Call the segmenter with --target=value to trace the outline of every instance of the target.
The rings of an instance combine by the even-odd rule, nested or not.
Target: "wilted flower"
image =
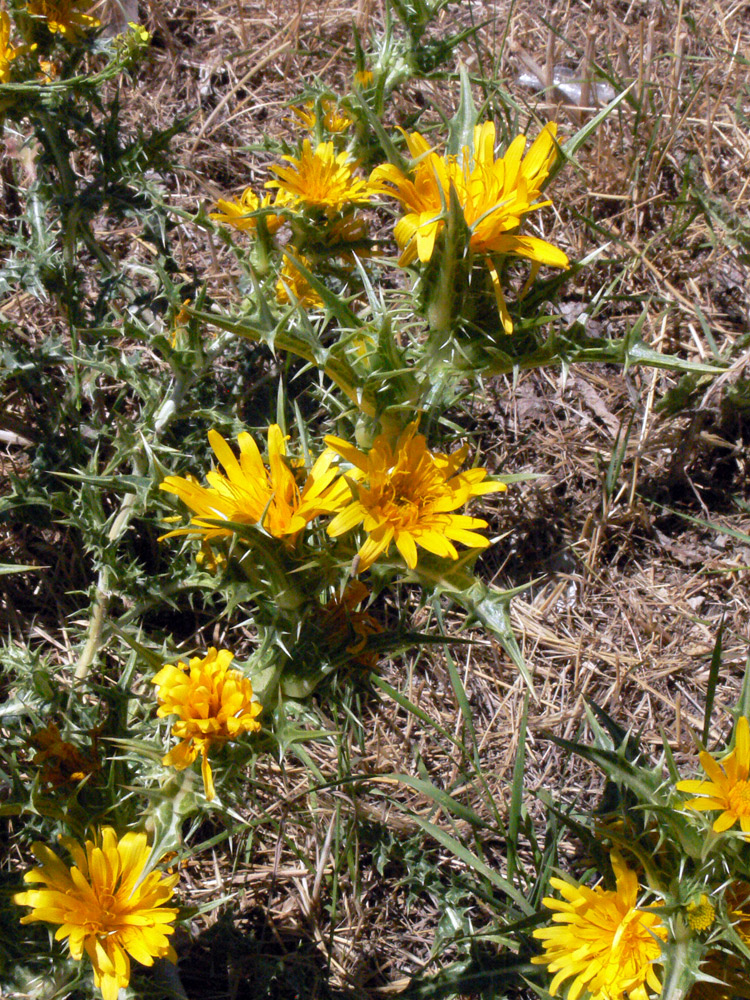
[[[242,193],[238,199],[234,201],[219,199],[217,203],[217,212],[210,213],[209,217],[213,220],[227,224],[241,231],[257,231],[258,217],[250,214],[266,208],[282,208],[287,200],[284,196],[283,192],[279,192],[273,203],[270,195],[263,196],[262,202],[252,189],[248,187]],[[264,216],[267,229],[272,236],[284,223],[283,216],[270,212]]]
[[[327,532],[335,538],[361,524],[369,536],[358,552],[360,570],[366,570],[394,542],[410,569],[417,566],[417,545],[441,557],[457,560],[458,553],[453,543],[458,542],[471,548],[486,548],[490,542],[472,529],[487,527],[485,520],[452,513],[475,496],[507,489],[503,483],[484,482],[487,472],[482,467],[458,472],[468,453],[467,445],[450,455],[428,451],[425,437],[417,432],[417,422],[411,422],[394,443],[388,435],[379,435],[370,450],[365,454],[340,438],[326,437],[325,443],[355,468],[350,478],[353,494],[351,501],[331,522]]]
[[[175,348],[186,333],[190,318],[189,307],[191,303],[190,299],[185,299],[182,304],[173,317],[171,325],[170,347]]]
[[[554,996],[565,980],[575,977],[567,992],[568,1000],[576,1000],[586,991],[596,1000],[619,1000],[626,996],[631,1000],[648,1000],[648,987],[656,993],[661,993],[661,984],[653,968],[661,953],[659,941],[667,939],[667,929],[657,914],[637,908],[639,888],[636,874],[627,868],[622,858],[615,851],[611,857],[617,888],[613,891],[597,886],[592,889],[569,879],[551,878],[551,885],[561,893],[564,899],[544,898],[543,904],[554,911],[554,926],[534,930],[533,935],[544,942],[545,954],[531,958],[533,963],[547,965],[554,976],[549,991]]]
[[[252,683],[240,671],[228,668],[234,656],[231,652],[210,647],[205,657],[192,657],[188,664],[181,661],[176,665],[165,665],[151,681],[158,687],[157,696],[159,702],[158,717],[176,715],[180,718],[172,726],[172,734],[182,741],[163,758],[163,764],[182,770],[194,762],[199,753],[202,757],[202,774],[206,798],[210,800],[216,796],[208,754],[210,746],[220,746],[244,733],[260,730],[260,724],[256,718],[263,708],[253,697]]]
[[[56,63],[40,57],[39,60],[39,72],[38,77],[41,83],[47,84],[51,83],[59,77],[60,71]]]
[[[42,782],[58,787],[79,782],[99,768],[98,762],[80,751],[75,745],[62,739],[58,726],[53,722],[36,731],[30,736],[29,741],[37,751],[33,759],[34,764],[40,766],[40,777]]]
[[[97,18],[82,12],[81,8],[88,9],[93,5],[87,0],[27,0],[27,11],[31,16],[46,21],[49,32],[62,34],[68,41],[76,41],[82,30],[92,29],[100,26],[100,22]]]
[[[81,845],[68,837],[60,839],[73,858],[74,866],[69,869],[52,850],[42,843],[33,843],[32,850],[41,866],[26,873],[24,880],[30,883],[43,883],[45,887],[15,894],[14,903],[33,908],[31,913],[21,918],[23,924],[42,921],[60,925],[55,935],[56,940],[67,939],[72,958],[81,960],[84,950],[93,964],[95,985],[101,989],[104,1000],[117,1000],[119,989],[128,985],[130,978],[130,956],[143,965],[151,966],[155,958],[166,957],[176,962],[176,955],[168,940],[178,910],[164,905],[171,897],[178,875],[164,876],[159,871],[149,871],[149,851],[146,834],[129,832],[119,839],[114,829],[105,826],[96,838]]]
[[[291,258],[285,257],[276,286],[276,298],[279,303],[284,304],[291,302],[296,302],[304,308],[322,308],[324,304],[323,300],[316,290],[311,286],[306,278],[297,268]],[[310,270],[311,264],[303,255],[298,255],[300,262]],[[288,294],[292,291],[292,297]]]
[[[373,669],[377,664],[377,654],[366,649],[369,636],[383,633],[383,627],[368,611],[357,610],[358,606],[365,602],[369,596],[369,590],[360,580],[352,579],[347,584],[342,595],[335,597],[324,606],[320,625],[329,646],[334,652],[342,646],[351,660],[368,669]]]
[[[739,880],[730,884],[726,892],[725,899],[729,916],[735,930],[746,946],[750,947],[750,884]]]
[[[343,264],[351,268],[354,264],[354,252],[361,259],[371,256],[371,243],[369,239],[369,228],[365,219],[352,215],[348,215],[334,221],[323,234],[321,244],[327,254],[338,256]]]
[[[519,235],[516,231],[527,213],[551,204],[548,200],[540,201],[541,190],[556,156],[555,146],[556,124],[546,125],[524,158],[526,136],[520,135],[514,139],[503,157],[494,159],[495,127],[491,121],[475,127],[472,148],[464,147],[459,157],[439,156],[419,132],[406,135],[407,144],[414,161],[413,178],[402,173],[394,164],[376,166],[369,179],[373,190],[397,198],[408,212],[396,225],[394,235],[402,251],[399,263],[405,267],[417,258],[424,263],[431,259],[437,239],[444,227],[451,189],[455,194],[470,233],[469,243],[472,250],[483,256],[490,272],[505,331],[512,332],[512,324],[505,305],[496,266],[491,255],[508,254],[528,258],[537,267],[542,264],[566,268],[569,260],[563,251],[540,238]]]
[[[750,834],[750,782],[748,778],[750,771],[750,729],[747,717],[739,717],[736,729],[735,748],[718,763],[711,755],[704,751],[700,753],[700,762],[710,780],[684,780],[677,783],[676,789],[700,796],[684,802],[684,808],[702,811],[723,810],[713,824],[713,831],[719,833],[731,828],[738,820],[743,834]]]
[[[283,156],[290,166],[276,165],[270,168],[280,179],[268,181],[265,186],[270,189],[277,188],[284,192],[296,206],[324,210],[329,218],[351,205],[370,201],[370,191],[367,181],[354,175],[357,163],[351,160],[347,152],[336,153],[332,142],[321,142],[313,152],[309,139],[304,139],[301,157]]]

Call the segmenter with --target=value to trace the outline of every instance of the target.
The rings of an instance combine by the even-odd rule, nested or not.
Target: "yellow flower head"
[[[207,522],[223,520],[245,524],[260,524],[268,534],[292,542],[305,525],[319,515],[338,511],[348,497],[348,488],[343,480],[337,483],[339,471],[333,464],[334,454],[328,449],[317,459],[301,484],[299,475],[305,471],[286,460],[286,439],[278,425],[270,425],[268,432],[268,468],[264,463],[256,444],[250,434],[242,432],[238,439],[240,454],[238,459],[224,438],[215,429],[209,432],[209,441],[226,475],[215,469],[207,475],[208,486],[201,486],[194,477],[167,476],[159,488],[178,496],[195,514],[189,526],[169,532],[164,538],[185,534],[199,534],[206,543],[216,538],[231,537],[234,530]]]
[[[245,733],[260,730],[260,724],[256,718],[263,708],[253,697],[251,681],[237,670],[228,668],[234,656],[231,652],[210,647],[205,657],[190,658],[189,665],[179,660],[177,665],[165,665],[151,681],[158,687],[158,717],[173,715],[180,717],[172,726],[172,734],[182,741],[163,758],[162,764],[182,770],[194,762],[200,752],[202,759],[202,774],[206,798],[211,801],[215,796],[212,772],[208,759],[208,751],[212,744],[219,746]]]
[[[332,100],[322,100],[323,119],[323,123],[328,132],[334,134],[338,134],[347,131],[353,123],[353,120],[345,109]]]
[[[747,837],[750,833],[750,731],[747,717],[738,718],[735,748],[718,763],[711,755],[704,751],[700,753],[700,762],[710,780],[684,780],[677,783],[676,789],[699,796],[684,803],[684,808],[702,811],[722,810],[713,824],[713,830],[718,833],[728,830],[739,820],[741,831]]]
[[[556,124],[546,125],[525,156],[526,135],[518,135],[503,156],[495,159],[494,150],[496,133],[494,123],[488,122],[474,128],[473,147],[464,147],[459,157],[443,157],[436,154],[420,134],[405,135],[409,151],[414,160],[413,179],[390,163],[376,167],[369,178],[373,191],[396,198],[408,212],[395,226],[394,236],[402,251],[399,264],[406,267],[416,259],[425,262],[431,259],[436,241],[443,229],[452,187],[470,233],[469,245],[473,251],[484,256],[489,267],[505,331],[512,332],[512,324],[503,299],[496,267],[491,259],[491,254],[509,254],[529,259],[537,266],[568,267],[568,258],[564,252],[540,238],[518,235],[516,231],[527,213],[551,204],[540,200],[541,189],[555,159]]]
[[[276,286],[276,299],[281,304],[296,302],[305,309],[314,308],[324,308],[324,303],[321,297],[289,258],[285,257]],[[312,264],[302,255],[298,255],[300,262],[310,269]],[[292,297],[288,294],[292,291]]]
[[[237,200],[233,201],[221,199],[217,201],[217,212],[210,213],[209,218],[229,225],[236,229],[243,231],[256,231],[257,227],[258,217],[249,215],[263,208],[268,208],[272,207],[271,195],[265,195],[261,201],[251,188],[246,188]],[[284,222],[284,216],[268,212],[264,218],[268,230],[271,235],[275,234]],[[273,204],[274,208],[282,208],[287,200],[283,192],[279,191]]]
[[[9,16],[5,10],[0,11],[0,83],[7,83],[10,79],[10,63],[23,51],[10,44],[11,24]]]
[[[417,422],[411,422],[394,443],[388,435],[380,435],[366,454],[341,439],[327,436],[326,444],[355,467],[350,477],[355,494],[348,505],[333,519],[327,531],[334,538],[362,524],[369,537],[359,550],[359,569],[365,571],[394,542],[409,567],[413,569],[417,564],[417,545],[441,557],[457,559],[458,553],[453,543],[458,542],[471,548],[485,548],[489,544],[486,538],[471,530],[488,526],[484,520],[452,513],[474,496],[507,489],[503,483],[483,482],[487,473],[482,467],[458,472],[469,451],[466,446],[449,456],[428,451],[425,437],[417,432]]]
[[[352,119],[344,108],[340,107],[334,100],[324,99],[320,102],[323,113],[323,125],[329,133],[336,134],[346,131],[352,124]],[[303,126],[312,131],[316,126],[317,118],[314,110],[315,106],[314,102],[310,101],[303,107],[292,107],[291,111]]]
[[[370,191],[367,181],[354,175],[356,163],[351,161],[347,152],[336,153],[332,142],[321,142],[313,151],[309,139],[304,139],[301,157],[283,156],[290,166],[276,165],[270,168],[280,179],[268,181],[265,186],[270,189],[277,188],[286,193],[295,206],[323,210],[330,218],[350,205],[370,201]]]
[[[40,768],[40,780],[57,788],[66,785],[75,784],[99,768],[98,762],[93,758],[83,754],[75,745],[62,739],[59,729],[55,723],[51,723],[45,727],[34,732],[28,740],[37,751],[32,762]]]
[[[715,907],[704,892],[696,899],[690,901],[686,907],[686,915],[688,926],[696,933],[700,933],[709,929],[714,924],[716,913]]]
[[[130,957],[149,967],[158,956],[176,960],[176,955],[168,940],[178,910],[164,905],[170,900],[178,875],[164,876],[159,872],[147,870],[150,852],[145,834],[129,832],[119,839],[114,829],[105,826],[96,838],[82,845],[69,838],[60,838],[75,863],[70,869],[43,843],[35,843],[31,849],[42,866],[25,873],[25,882],[42,883],[44,887],[16,894],[13,902],[33,908],[31,913],[21,918],[23,924],[42,921],[60,925],[55,935],[57,941],[67,938],[71,956],[79,961],[85,951],[93,965],[96,986],[101,989],[104,1000],[117,1000],[119,989],[128,985],[130,978]]]
[[[545,954],[531,958],[533,963],[547,965],[554,975],[549,992],[554,996],[563,982],[575,977],[567,992],[568,1000],[576,1000],[587,990],[593,1000],[648,1000],[648,988],[657,994],[661,992],[661,984],[653,968],[661,953],[659,941],[667,939],[667,928],[656,913],[644,911],[636,906],[639,889],[636,874],[628,868],[616,851],[611,857],[617,888],[613,891],[597,886],[592,889],[570,879],[551,878],[551,883],[562,895],[563,899],[545,898],[542,903],[554,912],[553,926],[534,930],[534,936],[544,942]]]
[[[92,6],[89,0],[27,0],[27,11],[33,17],[46,21],[49,32],[62,34],[66,40],[77,41],[81,31],[99,27],[101,23],[97,18],[82,12],[80,8],[88,8]]]
[[[355,71],[353,79],[355,85],[363,89],[368,88],[373,82],[374,78],[373,71],[366,69]]]

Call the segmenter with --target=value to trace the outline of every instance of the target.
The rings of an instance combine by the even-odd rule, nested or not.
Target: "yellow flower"
[[[70,870],[51,849],[41,843],[35,843],[31,849],[42,866],[25,873],[25,882],[43,883],[45,887],[16,894],[13,902],[33,908],[31,913],[21,918],[23,924],[42,921],[60,925],[54,937],[58,940],[67,939],[72,958],[81,960],[84,950],[93,964],[95,985],[101,989],[104,1000],[117,1000],[119,989],[128,985],[130,978],[130,956],[143,965],[151,966],[155,957],[166,957],[175,962],[176,955],[168,940],[178,909],[164,906],[171,897],[178,875],[166,876],[148,869],[150,851],[145,833],[129,832],[119,839],[114,829],[105,826],[97,838],[82,845],[69,838],[60,838],[75,862]]]
[[[240,452],[239,461],[224,438],[215,429],[209,432],[209,442],[227,475],[215,470],[207,474],[208,486],[201,486],[194,477],[167,476],[159,488],[177,495],[195,513],[190,526],[169,532],[164,538],[185,534],[198,534],[206,542],[233,535],[233,529],[207,522],[222,520],[245,524],[261,524],[268,534],[292,542],[305,525],[319,515],[337,511],[348,498],[348,489],[344,480],[336,481],[340,472],[333,464],[334,454],[328,449],[316,460],[300,489],[299,479],[304,470],[286,461],[286,440],[278,425],[271,425],[268,430],[269,469],[265,464],[251,435],[243,431],[238,438]]]
[[[284,192],[296,206],[325,210],[327,217],[332,217],[350,205],[370,201],[370,191],[367,181],[354,175],[356,163],[351,161],[347,152],[336,153],[332,142],[321,142],[313,152],[309,139],[304,139],[301,157],[282,156],[291,166],[275,165],[270,168],[280,179],[266,182],[267,189],[277,188]]]
[[[353,120],[344,108],[340,107],[335,101],[329,100],[322,100],[323,119],[323,123],[326,129],[331,133],[338,134],[344,132],[353,124]]]
[[[363,89],[368,88],[372,83],[374,78],[373,71],[366,69],[362,70],[357,70],[354,74],[353,81],[354,79],[354,84]]]
[[[734,750],[724,757],[720,765],[711,755],[704,751],[700,753],[700,762],[710,780],[684,780],[677,783],[676,789],[700,796],[684,802],[684,808],[702,811],[711,810],[723,810],[713,824],[713,830],[718,833],[728,830],[739,820],[742,833],[746,835],[750,834],[750,782],[748,778],[750,771],[750,730],[747,717],[739,717],[736,729],[736,741]]]
[[[251,188],[246,188],[237,200],[233,201],[221,199],[217,201],[217,212],[210,213],[209,217],[219,222],[225,223],[241,231],[255,231],[257,227],[258,217],[249,215],[263,208],[270,208],[272,204],[270,195],[266,195],[261,201]],[[285,221],[282,215],[269,213],[264,216],[267,228],[271,235],[275,234]],[[282,192],[278,192],[273,207],[282,208],[287,200]]]
[[[320,102],[323,113],[323,124],[328,132],[336,134],[346,131],[352,125],[352,119],[345,110],[334,101],[329,99],[324,99]],[[317,119],[314,109],[315,103],[309,100],[304,107],[292,107],[291,110],[298,120],[307,128],[312,131],[316,127]]]
[[[191,304],[191,299],[184,299],[181,307],[176,313],[172,321],[172,327],[170,341],[171,348],[176,348],[177,344],[187,332],[187,328],[190,320],[190,314],[187,307]]]
[[[276,298],[279,303],[284,304],[291,302],[296,302],[304,308],[324,308],[324,302],[316,290],[310,285],[305,277],[288,257],[285,257],[276,287]],[[299,254],[299,261],[310,270],[312,264],[303,256]],[[289,291],[293,292],[290,299]]]
[[[554,975],[549,991],[554,996],[565,980],[575,977],[567,992],[567,1000],[576,1000],[586,990],[593,1000],[619,1000],[626,996],[631,1000],[648,1000],[648,987],[657,994],[661,992],[661,984],[653,968],[661,953],[659,941],[667,939],[667,929],[657,914],[636,907],[639,888],[636,874],[628,868],[616,851],[611,857],[617,888],[613,891],[597,886],[591,889],[570,879],[551,878],[550,882],[562,895],[564,899],[544,898],[543,904],[554,911],[553,926],[534,930],[534,936],[544,942],[545,954],[531,958],[534,964],[546,964]]]
[[[0,11],[0,83],[7,83],[10,79],[10,64],[19,54],[22,51],[10,44],[11,25],[9,16],[6,11]]]
[[[459,558],[453,541],[474,548],[486,548],[490,542],[471,529],[487,527],[485,520],[452,513],[475,496],[506,489],[504,484],[484,481],[486,469],[476,468],[461,473],[457,472],[468,452],[467,445],[449,456],[428,451],[425,437],[417,432],[417,421],[409,424],[395,443],[386,435],[379,435],[366,455],[340,438],[326,437],[326,444],[355,467],[349,477],[354,494],[349,504],[333,519],[327,531],[334,538],[362,524],[369,536],[359,551],[359,569],[365,571],[394,542],[409,567],[413,569],[417,564],[417,545],[441,557]]]
[[[79,37],[81,29],[85,30],[100,27],[100,22],[97,18],[84,13],[79,8],[87,8],[91,6],[90,0],[27,0],[27,11],[32,17],[45,20],[50,32],[62,34],[66,40],[75,41]]]
[[[686,916],[688,925],[690,929],[697,933],[703,932],[711,927],[715,921],[716,911],[713,905],[706,894],[700,894],[698,898],[690,901],[686,907]]]
[[[62,739],[59,729],[55,723],[50,723],[45,727],[34,732],[28,740],[37,751],[32,762],[40,768],[41,781],[56,787],[77,783],[99,768],[98,762],[92,757],[85,755],[73,744]]]
[[[406,267],[416,259],[425,262],[431,259],[436,241],[443,229],[452,187],[470,233],[469,248],[484,257],[490,272],[505,332],[512,333],[512,324],[506,308],[492,254],[509,254],[530,259],[535,268],[543,264],[556,267],[568,267],[568,258],[562,250],[539,238],[519,235],[516,231],[527,213],[551,204],[540,200],[541,190],[556,156],[555,146],[556,124],[546,125],[525,156],[526,136],[520,135],[513,140],[504,156],[494,159],[495,127],[491,121],[474,128],[472,148],[464,147],[460,157],[442,157],[435,153],[421,134],[406,135],[407,146],[415,162],[412,180],[392,164],[379,165],[370,175],[370,184],[373,190],[396,198],[408,212],[394,229],[395,240],[403,250],[398,264]]]
[[[182,770],[194,762],[200,752],[202,758],[202,774],[206,798],[211,801],[215,796],[212,772],[208,759],[208,751],[211,745],[221,745],[245,733],[260,730],[260,723],[255,719],[263,708],[253,697],[251,681],[237,670],[228,669],[233,657],[231,652],[210,647],[205,657],[191,658],[188,665],[179,660],[177,665],[165,665],[151,681],[158,687],[157,696],[159,703],[158,716],[178,715],[180,719],[172,724],[172,734],[182,741],[163,758],[162,764]]]
[[[424,262],[431,258],[436,240],[444,225],[445,210],[451,182],[451,170],[454,164],[453,159],[445,159],[434,152],[424,137],[417,133],[408,134],[404,133],[409,151],[415,162],[412,180],[392,164],[380,165],[373,170],[370,177],[372,191],[397,198],[408,213],[397,223],[394,234],[399,246],[405,248],[399,260],[400,266],[406,266],[418,258]]]
[[[308,100],[303,107],[292,106],[290,109],[297,120],[306,128],[311,131],[315,128],[317,118],[314,112],[314,102]],[[285,120],[294,124],[294,118],[289,118]]]

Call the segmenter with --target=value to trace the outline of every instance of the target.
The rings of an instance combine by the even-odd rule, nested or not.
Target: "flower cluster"
[[[356,212],[371,201],[372,193],[367,180],[357,174],[358,164],[347,151],[338,151],[331,140],[314,144],[307,137],[302,143],[300,156],[284,155],[281,162],[269,168],[275,176],[264,184],[268,192],[261,200],[251,188],[246,189],[236,201],[220,199],[210,218],[239,230],[258,233],[258,218],[262,216],[269,236],[274,236],[286,221],[291,225],[292,238],[289,248],[295,257],[320,280],[324,274],[351,271],[354,252],[361,257],[369,254],[368,227]],[[324,308],[324,299],[288,255],[284,256],[275,287],[277,301],[282,305],[291,303],[306,310]],[[341,133],[352,124],[352,119],[334,101],[322,100],[323,126],[333,135]],[[311,129],[316,129],[317,117],[312,103],[304,109],[292,108],[295,115]]]
[[[466,445],[450,455],[429,451],[425,437],[417,432],[417,422],[411,422],[397,438],[382,433],[366,453],[335,436],[326,437],[327,449],[320,455],[300,486],[299,471],[286,462],[285,440],[278,425],[271,425],[268,435],[269,469],[264,463],[250,434],[244,433],[239,436],[240,456],[238,460],[225,440],[214,430],[208,438],[227,475],[214,471],[207,474],[208,487],[201,486],[194,478],[167,476],[160,488],[177,495],[195,514],[189,526],[172,530],[162,537],[198,533],[206,543],[232,536],[238,524],[258,525],[272,536],[293,545],[305,525],[320,515],[335,514],[327,530],[333,539],[362,525],[367,536],[358,553],[358,571],[365,571],[394,544],[410,569],[417,566],[417,546],[440,557],[457,560],[456,542],[480,550],[490,543],[475,530],[487,527],[485,520],[455,513],[474,497],[507,489],[503,483],[486,480],[487,472],[481,467],[459,472],[469,452]],[[333,462],[337,455],[352,467],[344,476]],[[225,528],[221,521],[232,522]]]
[[[530,259],[535,267],[546,265],[563,268],[568,266],[568,257],[563,251],[544,240],[516,233],[526,214],[551,204],[550,200],[541,200],[541,191],[556,156],[556,126],[552,123],[545,126],[525,156],[526,135],[517,135],[503,156],[496,158],[494,152],[496,135],[494,123],[487,122],[474,128],[472,148],[464,147],[459,157],[439,156],[420,133],[405,134],[407,145],[414,162],[412,177],[390,164],[379,165],[371,174],[370,185],[376,192],[396,198],[407,211],[396,226],[394,235],[402,251],[399,263],[404,267],[418,259],[424,263],[432,258],[437,241],[445,226],[447,207],[454,191],[470,234],[469,248],[484,258],[490,272],[505,332],[510,333],[513,327],[504,300],[494,255],[512,255]]]

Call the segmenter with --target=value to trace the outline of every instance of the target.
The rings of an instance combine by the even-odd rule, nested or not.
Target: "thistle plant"
[[[517,957],[502,972],[525,977],[537,992],[603,1000],[675,998],[750,957],[750,875],[744,851],[750,827],[750,728],[743,703],[729,754],[700,753],[706,779],[678,773],[668,744],[656,764],[599,709],[589,710],[594,746],[556,740],[562,748],[596,763],[608,777],[607,804],[591,816],[548,800],[549,838],[543,845],[523,804],[525,716],[508,817],[481,770],[470,697],[445,642],[444,612],[451,604],[464,610],[458,628],[481,625],[534,695],[534,676],[511,627],[509,604],[521,588],[491,585],[481,558],[503,542],[492,508],[513,523],[516,483],[534,474],[506,469],[464,417],[493,375],[585,363],[644,364],[711,378],[722,366],[663,355],[642,343],[642,322],[618,339],[591,337],[558,315],[557,295],[578,269],[596,265],[597,247],[577,262],[552,221],[555,176],[627,97],[625,92],[570,136],[561,122],[523,119],[517,108],[475,104],[481,89],[465,69],[457,74],[454,117],[388,103],[404,81],[433,72],[474,28],[439,42],[429,33],[447,0],[389,3],[383,34],[365,48],[357,35],[351,93],[315,84],[295,100],[283,139],[266,138],[267,173],[256,185],[228,191],[207,210],[173,200],[171,141],[188,123],[150,132],[124,126],[117,85],[148,54],[149,34],[137,26],[107,42],[89,5],[77,0],[19,0],[0,13],[0,113],[32,154],[33,175],[2,233],[7,258],[0,293],[23,289],[53,317],[33,349],[5,328],[0,377],[9,397],[21,389],[38,401],[33,459],[0,502],[3,517],[73,536],[77,571],[64,596],[71,683],[62,683],[33,642],[6,644],[9,743],[0,762],[4,815],[18,826],[18,850],[37,858],[12,902],[28,909],[22,924],[48,923],[67,948],[70,990],[83,962],[105,1000],[131,985],[131,959],[143,966],[172,959],[180,880],[156,867],[201,851],[200,829],[210,817],[210,847],[231,836],[251,857],[253,837],[269,830],[279,852],[288,846],[285,822],[257,796],[262,768],[302,771],[311,797],[336,794],[335,821],[315,860],[295,847],[298,862],[316,873],[309,914],[326,913],[336,927],[336,891],[321,904],[326,881],[353,852],[339,822],[341,802],[374,779],[351,762],[365,727],[354,711],[359,699],[389,698],[448,746],[456,770],[444,789],[433,782],[418,751],[415,775],[378,775],[389,788],[403,783],[435,806],[410,818],[418,830],[478,877],[476,898],[499,925],[490,932]],[[460,719],[433,724],[421,705],[378,674],[383,653],[439,645]],[[563,824],[590,850],[594,879],[551,870]],[[221,253],[231,280],[204,275],[179,242],[187,235]],[[317,740],[338,757],[331,776],[304,746]],[[138,251],[121,254],[111,236],[124,223]],[[467,825],[467,837],[436,822],[437,811]],[[486,830],[506,853],[496,865],[481,837]],[[429,622],[420,633],[408,624],[416,606]],[[60,834],[72,865],[47,846]],[[482,802],[481,814],[461,798],[467,789]]]

